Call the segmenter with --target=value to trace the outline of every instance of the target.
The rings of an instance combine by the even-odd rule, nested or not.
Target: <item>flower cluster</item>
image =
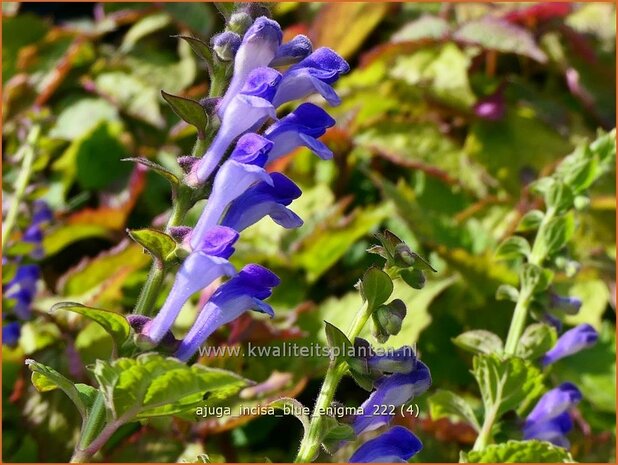
[[[3,344],[13,346],[17,344],[21,331],[21,322],[31,318],[31,305],[36,293],[40,272],[39,266],[31,263],[27,264],[21,263],[23,257],[19,257],[15,274],[4,288],[3,295],[11,312],[3,312],[3,320],[10,319],[3,322],[2,333]],[[43,234],[42,228],[51,220],[53,216],[51,211],[45,202],[39,200],[34,202],[31,222],[22,235],[22,241],[31,246],[29,253],[31,259],[38,260],[43,257],[43,250],[42,246]],[[3,266],[7,264],[10,260],[3,258]]]
[[[277,119],[277,108],[283,104],[318,92],[331,104],[339,104],[339,98],[331,86],[349,67],[345,60],[327,47],[312,51],[310,40],[301,34],[282,46],[282,32],[278,23],[265,17],[258,17],[241,38],[235,33],[223,33],[213,39],[214,51],[223,59],[234,59],[234,73],[225,95],[217,103],[216,112],[220,120],[220,128],[202,158],[188,163],[187,183],[196,188],[212,183],[212,189],[206,205],[195,227],[183,236],[183,244],[190,252],[178,271],[172,289],[156,317],[142,325],[140,339],[150,344],[157,344],[164,340],[185,302],[194,294],[224,278],[230,278],[218,287],[205,304],[187,335],[178,345],[174,356],[187,361],[218,327],[233,320],[249,309],[273,315],[273,309],[264,301],[280,281],[272,272],[256,264],[246,265],[238,274],[229,261],[241,231],[268,215],[284,228],[297,228],[303,221],[287,207],[301,194],[300,189],[283,174],[264,170],[267,164],[301,146],[307,147],[323,159],[332,158],[333,154],[318,138],[336,122],[324,111],[314,104],[304,103],[282,119]],[[289,66],[285,71],[280,72],[274,67]],[[270,121],[274,122],[262,131],[262,127]]]
[[[372,353],[368,342],[356,337],[355,346],[363,346],[368,356],[353,361],[351,367],[356,377],[368,377],[372,379],[371,385],[375,389],[361,406],[363,413],[355,417],[352,426],[356,435],[373,430],[390,423],[394,417],[392,409],[406,404],[427,390],[431,385],[431,377],[429,369],[424,363],[418,360],[412,347],[406,346],[387,354],[379,355]],[[362,445],[351,457],[350,462],[404,462],[422,449],[422,444],[416,436],[405,428],[398,426],[388,430],[378,437]]]
[[[568,449],[569,443],[565,436],[572,428],[573,424],[568,410],[582,399],[582,395],[575,385],[568,383],[564,383],[558,387],[547,392],[538,402],[526,419],[523,429],[524,438],[545,440]],[[598,341],[598,333],[590,324],[581,324],[565,332],[556,343],[542,358],[541,362],[543,366],[547,366],[563,358],[590,347]]]

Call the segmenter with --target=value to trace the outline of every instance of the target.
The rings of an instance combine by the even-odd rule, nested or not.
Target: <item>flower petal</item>
[[[413,433],[406,428],[401,426],[395,426],[379,436],[366,442],[358,448],[350,458],[348,463],[373,463],[377,462],[388,463],[399,463],[406,462],[422,449],[422,443]]]

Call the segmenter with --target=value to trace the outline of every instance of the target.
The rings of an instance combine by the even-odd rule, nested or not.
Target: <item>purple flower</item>
[[[297,64],[292,66],[285,72],[273,101],[274,106],[277,107],[287,102],[303,98],[315,92],[323,96],[330,105],[339,105],[340,99],[331,86],[341,75],[348,72],[350,68],[347,62],[334,51],[328,48],[323,47],[316,50],[310,55]]]
[[[565,435],[572,427],[572,423],[567,411],[582,399],[581,393],[576,386],[571,383],[564,383],[556,388],[549,391],[543,395],[526,419],[523,428],[524,439],[535,439],[546,440],[564,448],[568,448],[569,444]]]
[[[304,35],[296,35],[293,39],[279,47],[274,58],[269,65],[271,67],[285,66],[297,63],[311,54],[313,47],[309,38]]]
[[[561,296],[552,292],[549,297],[550,301],[550,305],[552,309],[560,310],[567,314],[573,315],[578,313],[582,305],[582,300],[576,297],[566,296]]]
[[[271,289],[279,284],[279,278],[269,270],[259,265],[251,264],[246,266],[236,275],[218,288],[200,312],[195,322],[181,343],[175,356],[184,361],[188,360],[217,328],[232,321],[248,310],[254,310],[274,316],[274,310],[262,300],[271,295]]]
[[[271,185],[272,181],[271,178],[264,169],[258,166],[240,163],[233,160],[228,160],[222,165],[215,178],[211,195],[207,202],[207,204],[190,236],[190,244],[193,250],[199,250],[205,236],[209,230],[218,224],[224,212],[231,202],[240,196],[250,187],[254,184],[261,181]]]
[[[297,109],[269,127],[264,134],[274,145],[269,153],[268,162],[270,163],[300,146],[304,146],[308,148],[322,159],[330,159],[333,155],[330,149],[317,139],[325,133],[327,128],[332,127],[336,121],[322,109],[312,103],[303,103]]]
[[[286,228],[293,228],[300,227],[303,222],[297,215],[285,207],[301,195],[301,190],[287,177],[279,173],[271,173],[271,183],[261,182],[250,188],[232,202],[224,217],[222,224],[240,232],[249,226],[255,223],[265,216],[269,216],[278,224]]]
[[[558,340],[552,349],[545,354],[542,360],[542,364],[546,366],[568,356],[590,347],[596,343],[598,339],[598,333],[590,324],[581,324],[565,332]]]
[[[348,463],[405,463],[422,449],[422,443],[413,433],[403,426],[395,426],[377,437],[366,442],[358,448],[350,458]]]
[[[3,325],[2,330],[2,341],[3,345],[10,347],[15,347],[18,343],[21,332],[21,326],[19,322],[10,322]]]
[[[239,48],[241,43],[241,39],[239,35],[230,31],[226,31],[212,36],[211,44],[220,59],[224,61],[229,61],[233,59]]]
[[[386,373],[390,374],[395,373],[409,373],[414,370],[416,363],[416,356],[411,346],[405,346],[393,351],[390,350],[383,354],[378,354],[373,351],[369,342],[362,338],[356,337],[354,343],[356,357],[350,362],[356,370],[365,375],[369,375],[378,377]]]
[[[193,165],[188,181],[192,184],[201,184],[207,181],[224,156],[228,148],[237,137],[246,132],[258,129],[268,117],[276,118],[275,110],[271,102],[276,87],[281,78],[280,73],[270,68],[259,68],[252,71],[239,94],[231,100],[222,117],[221,126],[212,143],[202,158]]]
[[[29,319],[31,315],[31,305],[36,293],[36,285],[40,275],[40,271],[38,266],[33,264],[19,266],[15,275],[7,285],[5,293],[6,299],[15,299],[15,304],[13,311],[17,317],[23,320]]]
[[[234,274],[234,268],[225,258],[209,255],[203,251],[198,251],[190,254],[184,261],[177,274],[172,288],[163,306],[155,318],[144,326],[141,335],[143,339],[153,344],[159,343],[171,328],[186,301],[195,293],[201,290],[221,276],[230,276]]]
[[[271,141],[260,135],[255,133],[246,133],[237,140],[235,147],[229,158],[240,163],[254,165],[262,167],[266,164],[268,157],[268,152],[272,149],[273,145]]]
[[[33,205],[33,210],[32,223],[39,225],[46,222],[50,222],[53,218],[53,213],[45,201],[41,200],[36,200]]]
[[[384,413],[380,406],[402,406],[427,390],[431,384],[431,376],[428,367],[417,359],[413,370],[407,373],[395,373],[382,377],[375,382],[376,389],[361,406],[364,414],[356,416],[353,427],[357,435],[366,431],[370,431],[390,422],[393,417],[388,410]]]
[[[218,113],[222,120],[228,106],[236,95],[240,92],[251,72],[258,68],[267,66],[274,58],[282,40],[282,32],[278,23],[265,17],[258,17],[245,34],[236,54],[234,61],[234,71],[232,79],[226,92],[219,104]]]
[[[235,250],[233,246],[239,236],[238,232],[231,228],[223,226],[212,226],[201,238],[201,242],[196,249],[203,252],[208,255],[219,257],[227,259],[233,254]]]

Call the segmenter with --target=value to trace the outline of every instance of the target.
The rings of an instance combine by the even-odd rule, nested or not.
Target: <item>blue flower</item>
[[[7,285],[5,293],[5,298],[14,300],[15,304],[12,310],[18,318],[25,320],[29,319],[31,315],[31,305],[36,293],[36,285],[40,275],[40,271],[38,266],[33,264],[19,266],[15,275]]]
[[[18,343],[21,332],[21,326],[19,322],[10,322],[3,325],[2,330],[2,344],[11,347],[15,347]]]
[[[240,47],[241,39],[239,35],[230,31],[226,31],[212,36],[211,45],[221,60],[226,61],[232,60]]]
[[[297,63],[308,56],[312,52],[313,48],[311,41],[306,35],[296,35],[293,39],[279,47],[273,60],[269,64],[270,67],[286,66]]]
[[[267,156],[269,163],[303,145],[308,148],[322,159],[330,159],[333,155],[328,146],[316,139],[325,133],[327,128],[332,127],[336,121],[325,111],[316,105],[309,103],[303,103],[297,109],[272,125],[264,132],[265,137],[272,141],[274,145]]]
[[[323,47],[316,50],[310,55],[297,64],[290,67],[284,74],[273,101],[274,106],[277,107],[287,102],[303,98],[316,92],[323,96],[330,105],[339,105],[340,99],[331,86],[341,75],[348,72],[350,68],[347,62],[334,51],[328,48]]]
[[[552,349],[545,354],[541,362],[545,366],[555,362],[560,359],[576,353],[592,346],[598,341],[598,333],[590,324],[581,324],[565,332],[558,340]]]
[[[141,334],[141,339],[153,344],[159,343],[171,328],[186,301],[195,293],[201,290],[221,276],[232,276],[235,271],[233,266],[224,258],[207,254],[203,251],[197,251],[190,254],[185,260],[179,270],[171,290],[164,304],[154,319],[145,325]],[[228,246],[222,244],[221,249],[226,250]]]
[[[218,111],[219,116],[222,118],[228,106],[244,85],[250,73],[257,68],[268,66],[270,62],[274,59],[282,40],[282,32],[278,23],[265,17],[259,17],[246,32],[236,54],[234,61],[234,71],[232,79],[224,96],[219,104]]]
[[[232,321],[248,310],[254,310],[274,316],[274,310],[262,300],[271,295],[272,288],[278,285],[280,281],[276,275],[260,265],[251,264],[244,267],[240,272],[218,288],[200,312],[195,322],[181,343],[175,355],[179,359],[185,361],[189,359],[216,329],[223,325]]]
[[[235,147],[230,156],[231,159],[241,163],[254,165],[262,167],[266,164],[268,157],[268,152],[272,149],[273,145],[271,141],[260,135],[255,133],[246,133],[237,140]]]
[[[285,207],[302,194],[301,190],[287,177],[279,173],[271,173],[271,183],[261,182],[251,187],[231,203],[221,224],[240,231],[255,223],[265,216],[269,216],[278,224],[286,228],[293,228],[300,227],[304,222],[291,210]]]
[[[245,132],[257,130],[269,118],[276,118],[275,110],[271,102],[276,87],[282,75],[272,68],[259,68],[252,71],[239,94],[231,100],[222,117],[221,126],[212,143],[202,158],[192,166],[188,180],[190,184],[198,185],[206,182],[221,161],[227,150],[234,140]]]
[[[405,463],[422,449],[422,443],[413,433],[406,428],[401,426],[395,426],[377,437],[366,442],[358,448],[350,458],[348,463]]]
[[[550,307],[553,309],[559,310],[567,314],[572,315],[577,314],[582,306],[582,300],[576,297],[566,296],[561,296],[552,292],[549,297]]]
[[[565,436],[572,428],[572,421],[567,411],[578,403],[582,398],[581,393],[576,386],[571,383],[564,383],[556,388],[549,391],[543,395],[526,419],[523,428],[523,433],[524,439],[534,439],[545,440],[561,447],[568,448],[569,443]]]
[[[199,250],[205,234],[212,228],[218,224],[223,214],[232,201],[239,197],[251,186],[261,181],[272,185],[272,179],[264,169],[258,166],[240,163],[233,160],[228,160],[222,165],[215,178],[211,195],[207,202],[207,204],[190,236],[190,244],[193,250]]]
[[[431,377],[429,368],[418,359],[409,373],[395,373],[379,378],[374,384],[377,388],[361,406],[363,413],[355,418],[353,427],[357,435],[363,432],[373,430],[391,421],[393,416],[389,409],[384,410],[381,406],[396,407],[402,406],[427,390],[431,384]]]
[[[412,346],[405,346],[393,351],[389,350],[384,354],[376,354],[371,347],[370,343],[363,338],[357,337],[354,342],[356,357],[350,361],[354,369],[362,374],[377,377],[381,376],[386,373],[409,373],[415,368],[417,360]]]

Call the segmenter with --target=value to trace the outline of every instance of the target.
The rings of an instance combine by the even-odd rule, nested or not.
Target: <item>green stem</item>
[[[472,450],[476,451],[484,449],[492,440],[492,432],[494,424],[497,419],[498,410],[501,404],[502,388],[503,384],[500,384],[496,393],[496,400],[493,404],[492,408],[487,412],[481,430],[478,435],[474,444]]]
[[[3,223],[4,228],[2,234],[2,251],[4,255],[7,242],[15,226],[19,207],[30,179],[32,172],[32,168],[35,155],[34,145],[37,143],[40,132],[40,127],[36,124],[28,133],[26,144],[21,147],[19,151],[22,159],[21,169],[15,183],[15,189],[13,199],[6,217]]]
[[[323,412],[326,411],[332,402],[338,385],[347,370],[347,363],[331,363],[326,373],[323,384],[315,404],[309,428],[307,432],[303,438],[296,458],[294,463],[305,463],[312,462],[317,456],[321,442],[322,425],[324,417]],[[352,341],[359,335],[371,314],[366,301],[364,302],[351,325],[347,335],[348,339]]]
[[[87,461],[92,457],[85,452],[86,447],[96,438],[103,428],[105,422],[106,414],[105,404],[103,395],[101,391],[99,391],[82,429],[81,436],[78,444],[71,459],[71,463],[81,463]]]

